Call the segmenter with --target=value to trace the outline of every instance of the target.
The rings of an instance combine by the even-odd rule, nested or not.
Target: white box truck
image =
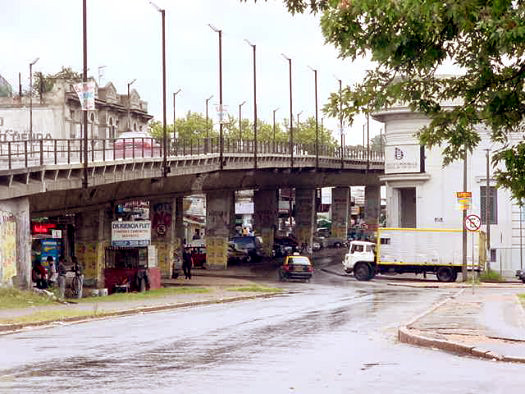
[[[377,234],[375,243],[363,241],[352,241],[349,250],[342,263],[344,271],[348,273],[353,273],[357,280],[370,280],[377,274],[397,273],[436,274],[438,281],[449,282],[455,281],[462,268],[463,243],[461,229],[426,229],[404,228],[379,228]],[[467,244],[467,263],[468,269],[480,270],[484,267],[486,258],[484,233],[478,231],[469,233]]]

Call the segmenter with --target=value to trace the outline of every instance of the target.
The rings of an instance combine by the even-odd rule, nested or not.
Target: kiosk
[[[116,221],[112,223],[112,245],[106,248],[105,253],[104,284],[109,293],[133,291],[142,291],[159,288],[161,287],[160,278],[160,270],[157,263],[157,255],[155,246],[151,245],[151,221]]]

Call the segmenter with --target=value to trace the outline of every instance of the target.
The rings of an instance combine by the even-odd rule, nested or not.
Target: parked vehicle
[[[150,135],[144,132],[137,132],[129,131],[121,134],[114,142],[114,153],[115,159],[127,158],[156,157],[161,157],[161,145]]]
[[[313,274],[313,267],[311,262],[309,258],[305,256],[302,256],[297,253],[290,256],[286,256],[283,263],[279,269],[279,279],[282,281],[290,279],[301,279],[306,281],[310,280]]]
[[[518,270],[516,273],[516,277],[519,279],[525,284],[525,271]]]
[[[293,238],[289,236],[284,237],[274,238],[273,255],[272,257],[281,257],[293,254],[293,253],[298,251],[298,242]]]
[[[243,262],[247,263],[260,261],[264,256],[261,238],[256,236],[235,236],[229,241],[228,250],[228,260],[230,263]]]
[[[454,282],[457,278],[458,274],[462,269],[462,230],[434,229],[379,228],[377,234],[376,243],[365,241],[354,241],[350,243],[349,251],[342,262],[344,272],[353,273],[356,279],[362,281],[371,280],[376,274],[395,273],[435,274],[438,280],[444,282]],[[470,247],[468,261],[478,261],[477,265],[470,264],[468,268],[476,270],[485,265],[484,241],[481,235],[477,232],[477,251],[473,248],[476,253],[473,257]]]

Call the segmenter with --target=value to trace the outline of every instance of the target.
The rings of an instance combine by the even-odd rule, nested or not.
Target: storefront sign
[[[151,221],[114,221],[112,224],[112,246],[129,247],[148,246],[151,242]]]
[[[51,234],[51,229],[56,229],[57,225],[54,223],[32,223],[32,234]]]
[[[416,173],[420,172],[421,153],[421,149],[420,145],[400,145],[396,146],[385,146],[385,174],[398,173]]]

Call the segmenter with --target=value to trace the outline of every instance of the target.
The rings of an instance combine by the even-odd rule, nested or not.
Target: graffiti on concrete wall
[[[168,232],[171,227],[172,221],[172,204],[168,202],[158,203],[153,205],[152,218],[152,226],[154,238],[165,238]]]
[[[11,282],[12,278],[17,275],[16,264],[16,221],[14,216],[7,212],[0,211],[0,282],[5,283]]]

